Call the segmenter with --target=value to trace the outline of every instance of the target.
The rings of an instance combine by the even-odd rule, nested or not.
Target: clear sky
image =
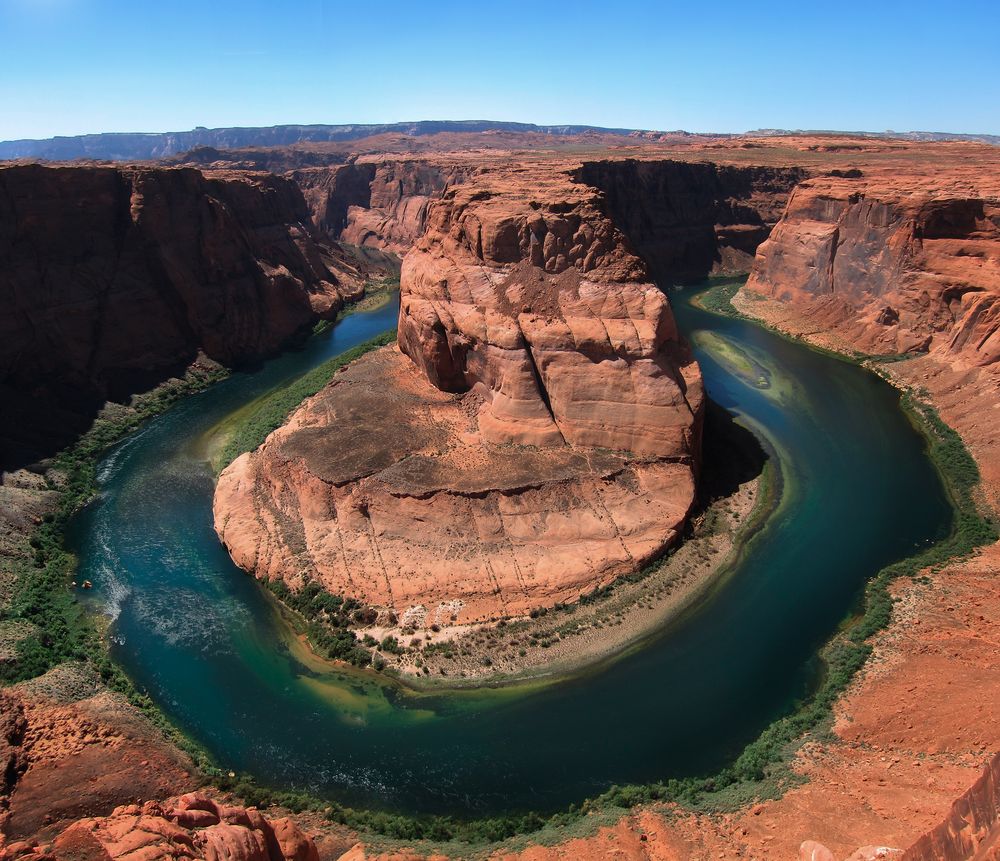
[[[0,0],[0,139],[109,131],[161,131],[218,126],[399,121],[423,119],[486,119],[704,131],[741,131],[763,127],[1000,133],[1000,1],[797,0],[692,0],[688,2],[521,0],[444,0],[292,0]]]

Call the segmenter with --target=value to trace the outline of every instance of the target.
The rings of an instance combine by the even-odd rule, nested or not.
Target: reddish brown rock
[[[606,159],[586,162],[574,173],[578,181],[602,190],[609,214],[657,276],[668,280],[697,279],[712,273],[745,273],[750,269],[757,249],[781,216],[792,189],[811,173],[805,168],[796,166],[733,165],[706,163],[687,163],[674,159]]]
[[[403,262],[399,346],[413,364],[390,348],[360,361],[304,406],[256,452],[239,459],[220,476],[215,502],[216,528],[237,563],[264,578],[285,580],[293,589],[315,579],[331,592],[349,595],[418,623],[478,620],[523,614],[533,608],[573,599],[645,564],[675,540],[694,497],[693,471],[698,459],[702,402],[700,373],[677,334],[668,303],[601,209],[597,193],[558,170],[546,175],[548,186],[524,185],[518,174],[500,170],[451,189],[429,209],[428,229]]]
[[[36,450],[39,437],[64,442],[80,429],[106,399],[124,398],[181,371],[202,355],[227,365],[271,352],[320,318],[334,316],[346,293],[357,293],[358,284],[338,281],[313,234],[303,196],[293,183],[272,175],[227,173],[204,174],[194,169],[14,166],[0,168],[0,295],[5,311],[0,320],[0,389],[5,401],[0,437]]]
[[[94,679],[67,667],[53,671],[29,687],[4,693],[0,700],[6,744],[0,743],[0,757],[6,759],[5,786],[0,785],[0,834],[13,841],[55,829],[80,817],[108,814],[119,805],[174,793],[191,785],[192,762],[164,738],[162,733],[117,695],[98,689]],[[41,691],[41,687],[82,692],[82,698],[61,696],[57,699]]]
[[[50,848],[32,842],[9,845],[0,851],[2,861],[54,859],[58,861],[175,861],[180,858],[195,861],[318,861],[318,853],[312,840],[287,818],[272,822],[255,809],[224,806],[205,795],[191,793],[163,802],[149,802],[118,807],[107,816],[80,819],[58,833]]]
[[[993,861],[1000,858],[1000,755],[996,755],[988,764],[975,784],[954,803],[946,819],[939,825],[924,835],[902,855],[902,861]]]
[[[834,177],[813,178],[796,187],[782,219],[760,249],[745,290],[793,305],[824,331],[835,334],[863,352],[884,353],[932,352],[970,366],[992,364],[1000,357],[1000,184],[993,173],[972,174],[940,172],[934,176],[896,171],[853,180]]]

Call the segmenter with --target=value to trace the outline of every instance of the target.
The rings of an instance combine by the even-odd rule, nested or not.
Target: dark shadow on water
[[[699,507],[704,508],[715,500],[730,496],[738,490],[739,486],[761,475],[769,456],[753,433],[736,422],[733,414],[710,399],[706,399],[706,406],[702,448],[702,464],[699,485]]]

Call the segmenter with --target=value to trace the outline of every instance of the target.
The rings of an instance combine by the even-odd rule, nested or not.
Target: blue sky
[[[219,126],[473,118],[702,131],[740,131],[760,127],[966,131],[1000,134],[1000,2],[853,0],[642,2],[637,0],[501,2],[278,0],[171,0],[0,0],[0,139],[107,131],[160,131]]]

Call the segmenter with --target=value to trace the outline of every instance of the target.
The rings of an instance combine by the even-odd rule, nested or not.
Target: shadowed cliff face
[[[703,410],[701,372],[679,337],[665,294],[649,281],[645,265],[607,216],[594,189],[572,181],[564,166],[540,164],[527,171],[505,165],[444,188],[436,197],[408,193],[401,174],[420,165],[381,165],[372,186],[372,201],[388,200],[377,217],[387,219],[370,241],[391,243],[421,232],[402,263],[399,348],[364,357],[303,406],[255,452],[240,457],[221,474],[214,504],[216,529],[238,565],[297,590],[308,579],[404,618],[449,618],[460,623],[491,621],[569,600],[644,566],[676,541],[694,499]],[[342,235],[364,222],[356,213]]]
[[[354,245],[373,247],[403,255],[425,230],[429,203],[440,196],[448,186],[465,181],[472,171],[471,166],[403,159],[398,161],[359,162],[328,168],[297,170],[289,174],[302,190],[315,224],[332,238]]]
[[[342,289],[310,231],[308,210],[296,185],[279,177],[230,173],[205,175],[192,169],[141,169],[94,167],[45,167],[30,165],[0,169],[0,299],[5,309],[0,321],[0,388],[5,403],[0,428],[7,462],[51,452],[85,427],[104,400],[125,398],[182,371],[202,354],[228,366],[271,352],[320,317],[331,317],[342,304]]]
[[[757,248],[780,217],[792,189],[809,174],[799,167],[743,167],[669,161],[610,160],[586,163],[574,173],[574,179],[603,191],[608,213],[659,280],[672,281],[702,278],[714,272],[731,273],[749,271]]]

